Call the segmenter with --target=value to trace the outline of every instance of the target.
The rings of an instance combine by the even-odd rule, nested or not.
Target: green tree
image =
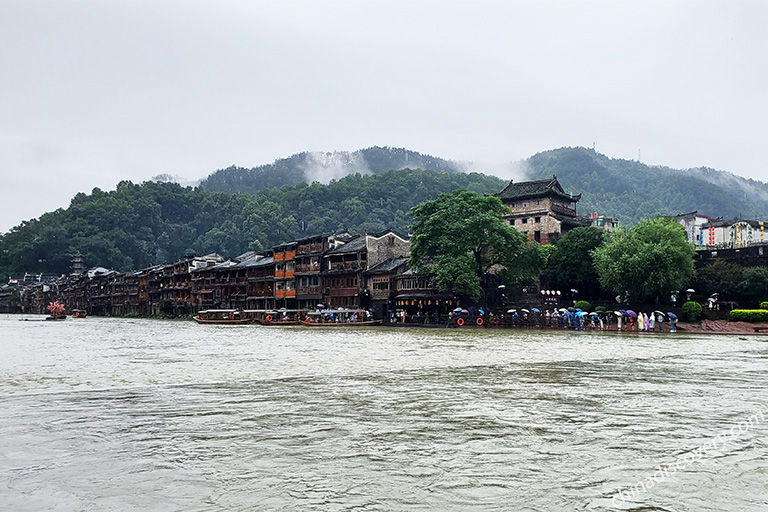
[[[606,231],[595,227],[580,227],[567,232],[557,242],[543,274],[551,281],[553,287],[564,289],[578,289],[580,296],[591,297],[598,296],[600,289],[599,277],[591,253],[605,242]]]
[[[489,271],[494,267],[502,281],[509,284],[535,276],[544,263],[538,244],[528,244],[526,236],[504,223],[503,217],[509,210],[494,196],[483,197],[466,190],[457,190],[449,194],[441,194],[437,199],[423,203],[411,209],[410,214],[413,218],[410,264],[418,274],[432,276],[436,285],[440,290],[466,294],[477,301],[483,294],[483,285],[487,280]]]
[[[747,300],[747,305],[757,307],[760,302],[768,299],[768,268],[762,267],[752,267],[744,269],[742,276],[742,280],[739,286],[742,299]]]
[[[653,300],[657,302],[671,290],[684,288],[695,276],[693,256],[695,252],[693,245],[688,241],[683,226],[671,219],[659,217],[643,220],[631,229],[618,229],[610,234],[606,242],[592,253],[601,285],[615,293],[628,292],[632,300],[648,301]]]
[[[717,261],[703,267],[699,268],[696,289],[698,291],[707,297],[714,293],[720,293],[720,300],[734,300],[739,293],[743,277],[744,268],[739,265],[722,260],[715,260]]]

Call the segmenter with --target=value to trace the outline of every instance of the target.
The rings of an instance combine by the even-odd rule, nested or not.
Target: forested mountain
[[[562,148],[536,154],[525,161],[528,179],[538,179],[550,177],[555,174],[568,193],[584,193],[577,207],[580,214],[595,212],[619,218],[625,226],[632,225],[642,219],[662,215],[671,215],[695,211],[712,217],[764,219],[768,216],[768,184],[746,179],[726,172],[705,168],[682,170],[647,165],[636,161],[612,159],[587,148]]]
[[[497,193],[505,183],[500,179],[475,173],[455,173],[404,169],[369,175],[353,174],[325,185],[301,183],[251,194],[224,194],[170,183],[148,182],[138,185],[125,181],[108,193],[95,188],[91,194],[78,193],[67,208],[44,214],[37,220],[22,223],[0,238],[0,278],[22,272],[69,273],[72,255],[83,253],[85,266],[102,266],[124,271],[175,261],[190,253],[217,252],[225,257],[238,255],[248,250],[263,250],[279,243],[317,234],[344,231],[354,234],[381,231],[390,227],[407,234],[411,220],[407,214],[410,208],[425,201],[434,199],[441,193],[461,188],[483,193]]]
[[[413,206],[461,187],[483,193],[498,193],[506,184],[506,180],[480,174],[460,172],[468,164],[444,160],[401,149],[375,147],[350,153],[302,153],[270,165],[249,169],[232,168],[214,173],[197,189],[153,180],[139,185],[125,181],[108,193],[95,188],[91,194],[78,193],[68,208],[46,213],[36,220],[27,221],[0,237],[0,279],[10,273],[29,272],[68,273],[72,254],[83,253],[86,266],[103,266],[125,271],[175,261],[189,253],[217,252],[230,257],[251,249],[260,250],[304,236],[347,230],[354,234],[391,228],[407,233],[411,220],[406,213]],[[714,217],[768,219],[768,185],[707,168],[683,170],[649,166],[635,161],[612,159],[587,148],[562,148],[537,154],[524,161],[525,179],[550,178],[554,173],[569,193],[584,193],[577,207],[580,214],[595,212],[619,218],[626,227],[644,218],[696,211]],[[390,170],[409,165],[437,170]],[[319,183],[333,175],[344,176],[325,184]]]
[[[253,193],[268,188],[278,188],[284,185],[318,181],[324,183],[351,174],[359,173],[363,175],[408,168],[454,172],[463,172],[468,166],[464,163],[445,160],[400,148],[373,147],[352,152],[339,151],[335,152],[304,152],[264,165],[248,169],[234,166],[216,171],[200,182],[200,187],[211,191],[235,193]]]
[[[523,162],[523,179],[537,179],[551,177],[554,173],[569,192],[584,194],[577,206],[579,212],[585,214],[593,212],[619,218],[626,227],[644,218],[696,211],[713,217],[758,219],[768,217],[768,185],[728,173],[707,168],[679,170],[658,166],[651,166],[635,161],[610,158],[586,147],[556,149],[536,154]],[[313,181],[327,182],[331,178],[339,178],[352,173],[373,174],[392,169],[408,168],[433,169],[451,172],[462,172],[470,166],[467,162],[454,162],[398,148],[374,147],[353,152],[303,153],[265,165],[249,169],[234,167],[217,171],[200,183],[207,190],[237,193],[251,193],[268,188]]]

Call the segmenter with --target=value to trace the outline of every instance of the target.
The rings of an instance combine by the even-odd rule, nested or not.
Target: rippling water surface
[[[759,336],[645,335],[526,331],[370,328],[338,330],[250,326],[202,326],[189,322],[86,318],[61,322],[19,321],[19,317],[0,315],[0,509],[13,511],[66,510],[226,511],[231,510],[451,510],[573,511],[577,510],[692,511],[768,511],[768,338]]]

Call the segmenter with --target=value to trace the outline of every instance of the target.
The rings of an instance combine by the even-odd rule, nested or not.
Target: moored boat
[[[369,311],[361,309],[331,309],[309,312],[300,324],[309,327],[355,327],[374,326],[382,323],[382,319],[374,320]]]
[[[380,325],[382,322],[381,318],[378,320],[359,321],[337,322],[314,322],[310,320],[305,320],[299,321],[301,325],[309,327],[356,327],[373,326]]]
[[[284,309],[278,310],[269,310],[265,312],[265,314],[256,318],[256,322],[261,325],[268,326],[278,326],[301,325],[302,320],[307,315],[306,310],[293,309],[293,310]]]
[[[255,319],[252,317],[244,316],[242,310],[228,309],[201,310],[194,318],[195,321],[200,324],[236,325],[253,323]]]

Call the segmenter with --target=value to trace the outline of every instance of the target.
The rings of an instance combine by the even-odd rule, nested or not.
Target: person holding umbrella
[[[635,311],[631,310],[626,310],[629,319],[627,329],[628,331],[632,331],[636,329],[635,318],[636,320],[637,314]]]
[[[663,326],[664,314],[660,311],[656,311],[658,328],[659,332],[663,332]]]
[[[670,332],[676,332],[676,330],[677,316],[673,313],[668,311],[667,316],[669,317],[670,321]]]

